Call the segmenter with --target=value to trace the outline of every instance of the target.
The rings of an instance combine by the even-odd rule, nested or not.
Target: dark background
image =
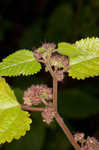
[[[15,51],[22,48],[29,49],[33,49],[40,46],[43,42],[52,42],[57,43],[62,41],[71,42],[71,43],[86,37],[99,37],[99,0],[37,0],[0,0],[0,60]],[[86,79],[87,80],[78,80],[67,77],[64,80],[64,82],[59,84],[59,90],[58,94],[59,104],[59,111],[65,121],[73,134],[77,132],[84,132],[88,136],[95,136],[99,141],[99,77]],[[8,150],[14,149],[23,150],[45,150],[43,149],[52,150],[68,150],[72,149],[72,148],[65,136],[55,121],[49,126],[43,123],[39,113],[33,112],[31,116],[33,120],[30,133],[29,131],[26,136],[22,138],[18,141],[14,141],[10,144],[1,145],[1,149]],[[49,74],[46,74],[42,71],[33,77],[25,77],[7,78],[7,80],[11,86],[14,90],[19,101],[22,103],[22,99],[23,93],[26,88],[32,84],[36,84],[43,83],[48,84],[51,88],[52,80]]]

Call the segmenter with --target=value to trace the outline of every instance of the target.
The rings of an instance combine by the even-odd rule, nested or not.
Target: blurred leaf
[[[95,1],[91,0],[92,7],[93,5],[95,8],[99,8],[99,1],[97,0],[93,0]]]
[[[20,88],[16,87],[13,88],[13,89],[18,100],[22,105],[24,101],[23,100],[24,90]]]
[[[73,29],[73,23],[75,18],[74,15],[72,6],[68,4],[64,4],[60,6],[55,9],[50,17],[48,21],[47,28],[47,30],[45,34],[45,39],[49,41],[57,42],[64,41],[71,41]]]
[[[87,93],[82,91],[78,89],[72,89],[70,90],[65,91],[65,90],[59,92],[58,98],[59,106],[59,112],[63,115],[61,116],[66,116],[68,118],[76,119],[80,119],[88,117],[97,113],[98,111],[99,113],[99,100],[98,100],[90,95],[90,92],[88,95]]]
[[[68,140],[67,140],[65,136],[61,131],[62,130],[57,129],[59,130],[55,131],[57,130],[48,132],[49,136],[48,138],[50,139],[46,141],[46,149],[49,150],[62,150],[60,149],[65,150],[70,150],[72,146],[71,145]]]
[[[5,19],[1,19],[0,22],[0,42],[4,40],[6,32],[10,31],[11,30],[12,30],[13,25],[11,21]]]
[[[23,89],[25,89],[32,85],[33,84],[44,84],[45,82],[46,81],[42,80],[41,76],[36,74],[32,75],[34,76],[30,75],[32,76],[27,76],[13,77],[12,79],[12,83],[11,81],[13,88],[16,87]]]
[[[25,30],[19,42],[19,47],[22,48],[30,48],[28,49],[36,48],[33,46],[37,46],[42,42],[43,38],[42,40],[43,36],[42,38],[43,33],[42,26],[42,20],[38,20],[38,21],[35,22],[37,23],[34,23]]]
[[[81,11],[80,18],[81,18],[80,23],[81,24],[80,29],[80,33],[78,34],[81,34],[80,38],[83,37],[83,38],[87,37],[91,37],[95,36],[96,37],[97,36],[98,38],[99,34],[99,24],[98,26],[99,12],[98,14],[99,10],[98,8],[94,8],[90,6],[92,5],[87,5],[83,7]],[[95,3],[94,0],[93,3]]]

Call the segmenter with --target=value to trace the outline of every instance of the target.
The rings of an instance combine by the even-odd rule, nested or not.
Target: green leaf
[[[99,112],[99,100],[93,96],[81,90],[76,88],[76,89],[67,90],[65,91],[66,90],[61,90],[58,95],[59,108],[59,113],[60,111],[62,115],[67,118],[72,119],[79,119],[86,118],[90,116],[94,115]]]
[[[39,122],[39,124],[34,122],[31,126],[31,130],[30,134],[29,132],[25,135],[27,136],[22,137],[20,140],[16,141],[15,140],[9,144],[6,144],[4,149],[7,150],[14,150],[12,149],[17,150],[41,150],[43,148],[43,144],[45,137],[45,129],[43,124],[42,126]]]
[[[19,103],[17,101],[15,96],[13,92],[3,78],[0,77],[0,144],[3,143],[7,142],[11,142],[14,139],[19,139],[20,137],[25,135],[26,133],[26,131],[30,130],[30,126],[31,120],[29,117],[29,113],[21,110]]]
[[[69,72],[69,76],[72,76],[72,78],[83,79],[90,77],[98,76],[99,74],[99,38],[96,38],[92,37],[94,38],[89,38],[83,39],[79,41],[78,41],[73,45],[76,47],[81,50],[81,54],[70,58],[70,65],[71,67],[69,71],[67,72]]]
[[[0,63],[0,76],[18,76],[22,74],[23,75],[31,75],[38,72],[39,70],[40,72],[41,67],[40,63],[38,63],[35,59],[33,55],[33,52],[32,52],[28,50],[22,49],[24,50],[20,50],[14,53],[7,57],[8,58],[3,59],[3,62]]]
[[[80,53],[82,51],[77,48],[73,46],[75,45],[64,42],[61,42],[63,43],[59,43],[58,46],[58,50],[57,50],[60,54],[70,56],[74,56]]]

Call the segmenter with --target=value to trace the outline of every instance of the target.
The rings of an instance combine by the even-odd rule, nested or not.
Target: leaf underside
[[[3,78],[0,77],[0,144],[3,143],[7,142],[11,142],[14,139],[19,139],[20,137],[25,135],[27,133],[25,132],[30,130],[30,126],[31,120],[29,117],[29,113],[25,111],[21,110],[19,103],[17,101],[15,96],[13,92]]]
[[[76,47],[81,50],[81,54],[76,56],[71,57],[70,60],[70,67],[71,67],[69,71],[67,72],[69,72],[69,76],[72,76],[72,78],[83,79],[90,77],[98,76],[99,74],[99,38],[87,38],[76,42],[74,45]]]
[[[3,62],[0,63],[0,76],[12,76],[27,75],[31,75],[38,72],[39,70],[40,72],[41,67],[40,63],[38,63],[35,59],[33,55],[33,52],[32,52],[28,50],[22,49],[24,50],[20,50],[12,54],[4,59],[3,58]]]

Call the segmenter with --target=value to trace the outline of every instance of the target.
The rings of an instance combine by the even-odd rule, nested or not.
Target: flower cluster
[[[84,137],[84,133],[76,133],[74,136],[75,141],[79,143],[80,143],[81,147],[81,150],[99,150],[99,144],[98,140],[93,137],[88,136],[86,140]]]
[[[56,71],[56,77],[58,81],[63,81],[64,77],[64,73],[63,70],[60,70]]]
[[[40,59],[46,60],[48,55],[52,53],[56,46],[54,43],[45,43],[41,45],[43,46],[39,48],[34,51],[34,56],[37,60],[41,60]]]
[[[63,68],[67,67],[68,63],[69,65],[68,58],[69,57],[62,55],[61,55],[57,53],[56,53],[52,55],[51,58],[51,65],[56,67],[59,68]]]
[[[55,111],[53,107],[48,106],[48,108],[47,106],[41,114],[42,117],[44,122],[47,122],[45,123],[50,124],[55,116]]]
[[[27,106],[37,105],[42,102],[45,104],[45,108],[44,109],[41,113],[41,115],[43,119],[43,121],[47,123],[48,124],[50,124],[53,119],[55,115],[55,111],[53,107],[53,103],[45,101],[48,100],[52,100],[53,96],[52,92],[52,88],[49,88],[45,85],[33,85],[27,89],[24,93],[24,98],[23,96],[24,102],[24,104],[29,105]]]
[[[52,98],[52,89],[47,87],[46,85],[33,85],[27,89],[24,93],[24,98],[23,96],[24,101],[24,104],[31,106],[33,105],[37,105],[43,101],[44,100],[51,100]]]
[[[37,60],[40,62],[44,63],[45,65],[45,71],[47,72],[49,69],[48,65],[49,65],[54,69],[51,69],[55,71],[54,72],[56,75],[57,80],[59,81],[63,81],[64,77],[64,72],[67,72],[70,67],[69,64],[69,58],[66,56],[60,54],[55,51],[57,51],[56,46],[54,43],[46,43],[42,45],[43,46],[39,48],[34,51],[34,56],[36,59]]]
[[[85,150],[99,150],[99,142],[93,137],[89,137],[89,135],[86,141]]]
[[[85,134],[83,133],[76,133],[74,136],[74,138],[76,142],[80,142],[80,143],[84,142],[84,138]]]
[[[51,49],[52,50],[56,48],[56,45],[53,43],[45,43],[41,45],[43,46],[42,47],[45,49]]]
[[[67,56],[61,55],[57,53],[55,53],[51,56],[50,63],[51,61],[51,66],[55,66],[53,67],[57,70],[55,72],[57,80],[60,81],[62,81],[64,78],[64,72],[67,72],[69,68],[69,61]]]

